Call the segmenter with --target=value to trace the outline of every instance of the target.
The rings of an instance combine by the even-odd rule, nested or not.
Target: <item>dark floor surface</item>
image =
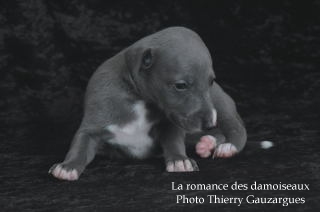
[[[319,115],[316,110],[320,105],[308,105],[307,101],[295,99],[288,99],[284,96],[279,96],[275,99],[261,96],[257,97],[249,93],[245,98],[249,101],[244,106],[243,117],[248,128],[250,142],[247,148],[239,155],[231,159],[218,159],[214,160],[196,158],[201,171],[194,173],[165,173],[162,159],[154,159],[146,161],[112,161],[100,156],[88,167],[78,182],[61,182],[48,175],[47,170],[53,163],[62,160],[65,146],[53,147],[56,143],[53,139],[51,146],[41,145],[37,147],[27,146],[21,146],[15,152],[5,151],[6,146],[0,146],[1,151],[0,158],[1,173],[0,178],[1,185],[0,204],[4,211],[43,211],[47,209],[54,211],[88,211],[127,210],[178,210],[193,209],[233,211],[238,211],[240,207],[230,204],[213,204],[195,205],[175,204],[177,194],[184,194],[188,196],[205,196],[209,194],[214,194],[228,196],[245,197],[250,194],[265,197],[306,197],[306,203],[301,205],[293,205],[285,207],[279,205],[243,204],[240,209],[264,210],[313,211],[320,206],[320,189],[319,120]],[[182,183],[226,183],[231,184],[235,182],[251,184],[255,181],[263,183],[310,183],[310,191],[211,191],[171,191],[171,182]],[[262,139],[275,141],[275,147],[267,150],[258,150],[250,146],[253,142]],[[26,139],[17,135],[16,137],[8,137],[5,139]],[[263,107],[258,105],[267,105],[270,100],[273,107]],[[13,134],[19,134],[19,129],[11,129]],[[191,147],[189,154],[194,153]],[[248,88],[244,87],[243,92]],[[259,101],[266,103],[257,103]]]

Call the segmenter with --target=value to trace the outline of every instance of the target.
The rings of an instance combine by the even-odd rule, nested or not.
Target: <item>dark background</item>
[[[42,1],[38,0],[0,1],[0,198],[0,205],[3,211],[102,211],[119,209],[128,210],[226,210],[230,211],[249,210],[275,210],[314,211],[320,207],[319,121],[320,91],[320,1],[157,1],[113,1],[93,0],[89,1],[69,0]],[[220,84],[236,101],[240,113],[246,124],[251,143],[261,140],[273,140],[276,146],[268,150],[257,150],[249,146],[235,158],[222,160],[196,159],[201,171],[197,173],[181,173],[171,174],[164,172],[163,160],[155,159],[144,161],[114,161],[99,157],[92,163],[77,182],[61,182],[46,174],[52,163],[61,161],[68,148],[71,139],[81,120],[83,96],[89,78],[99,64],[142,37],[169,26],[184,26],[195,30],[203,39],[213,56],[214,68]],[[255,180],[268,183],[310,183],[311,191],[294,192],[284,191],[251,192],[247,191],[209,192],[204,191],[184,192],[171,191],[171,180],[180,183],[251,183]],[[251,205],[245,204],[240,207],[229,204],[184,205],[175,203],[175,194],[206,196],[208,194],[243,197],[249,194],[266,197],[306,197],[306,204],[284,207],[277,205]]]

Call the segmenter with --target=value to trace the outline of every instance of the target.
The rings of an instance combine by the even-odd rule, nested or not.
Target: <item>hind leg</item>
[[[241,151],[244,147],[247,139],[246,130],[242,121],[237,111],[235,103],[229,95],[227,95],[217,83],[214,83],[211,90],[212,98],[214,100],[213,104],[217,112],[217,125],[219,130],[221,130],[221,134],[226,137],[223,139],[216,137],[211,137],[209,136],[201,137],[200,141],[196,150],[201,153],[200,156],[210,156],[209,151],[213,154],[214,157],[219,157],[226,158],[234,156],[237,153]],[[213,134],[209,132],[209,135],[215,135]],[[207,151],[202,150],[206,149]]]
[[[63,162],[54,164],[50,169],[49,172],[51,174],[55,177],[61,180],[66,180],[71,181],[78,180],[80,175],[88,164],[92,161],[98,149],[99,144],[98,140],[93,138],[89,133],[85,132],[78,132],[75,135],[70,148]]]

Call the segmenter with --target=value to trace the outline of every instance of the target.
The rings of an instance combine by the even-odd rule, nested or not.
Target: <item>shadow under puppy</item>
[[[157,149],[162,148],[167,172],[186,172],[199,170],[196,162],[186,155],[185,140],[186,135],[205,130],[206,135],[202,136],[196,146],[196,152],[202,157],[230,157],[243,149],[247,138],[244,126],[236,110],[235,103],[222,89],[216,82],[210,54],[202,39],[194,31],[181,27],[170,27],[141,39],[105,62],[99,67],[90,80],[86,91],[84,116],[81,124],[75,135],[64,161],[53,165],[49,171],[54,177],[65,180],[77,180],[86,167],[93,159],[100,147],[105,143],[116,146],[133,158],[142,159],[153,156]]]

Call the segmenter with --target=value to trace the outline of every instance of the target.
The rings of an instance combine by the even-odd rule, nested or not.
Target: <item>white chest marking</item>
[[[118,145],[127,147],[130,153],[134,156],[138,158],[143,158],[147,156],[153,144],[152,138],[148,134],[153,124],[149,122],[146,118],[147,112],[144,102],[140,101],[134,105],[133,109],[136,115],[136,119],[129,123],[125,125],[120,127],[117,125],[110,125],[105,128],[114,134],[114,138],[108,141],[113,144],[118,144]]]

